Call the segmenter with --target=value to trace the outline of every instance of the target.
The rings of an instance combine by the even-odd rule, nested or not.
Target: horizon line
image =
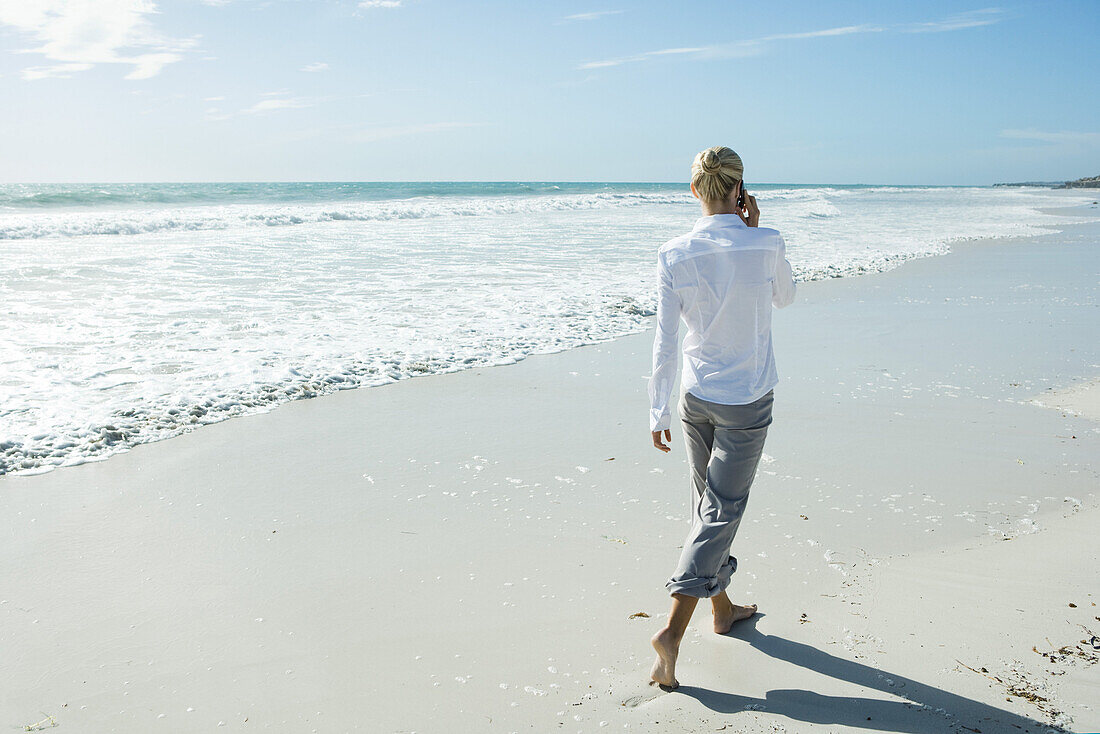
[[[689,187],[689,181],[564,179],[379,179],[373,180],[355,179],[189,179],[185,180],[105,180],[69,181],[0,181],[0,186],[33,185],[149,185],[208,184],[477,184],[642,184],[680,186]],[[829,182],[750,182],[747,186],[859,186],[940,187],[978,187],[1004,185],[1036,185],[1059,184],[1080,180],[1080,176],[1075,179],[1060,179],[1041,181],[997,181],[989,183],[955,183]]]

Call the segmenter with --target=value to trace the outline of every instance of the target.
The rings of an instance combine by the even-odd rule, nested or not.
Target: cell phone
[[[745,207],[745,199],[746,193],[745,184],[742,179],[741,187],[737,203],[738,208],[743,210]]]

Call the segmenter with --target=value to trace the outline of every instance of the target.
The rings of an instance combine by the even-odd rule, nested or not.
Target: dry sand
[[[1054,408],[1065,413],[1082,416],[1094,421],[1100,421],[1100,379],[1083,380],[1063,389],[1048,388],[1048,391],[1037,397],[1033,402],[1037,405]]]
[[[688,487],[680,435],[668,457],[649,447],[645,392],[651,333],[502,367],[427,378],[289,404],[267,414],[235,419],[94,463],[37,476],[0,478],[0,729],[18,731],[34,723],[74,732],[387,732],[578,731],[915,732],[1100,731],[1098,551],[1100,424],[1096,423],[1099,228],[1090,224],[1040,238],[962,243],[950,255],[912,262],[889,273],[801,285],[799,302],[775,317],[780,377],[772,433],[734,552],[740,560],[730,596],[760,605],[761,614],[722,638],[708,631],[708,610],[702,605],[683,644],[678,691],[666,694],[645,684],[652,656],[648,643],[667,610],[666,581],[687,528]]]

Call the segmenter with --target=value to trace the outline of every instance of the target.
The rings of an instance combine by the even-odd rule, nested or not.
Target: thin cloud
[[[614,67],[626,64],[642,62],[663,55],[675,53],[685,54],[697,59],[737,58],[761,55],[767,50],[768,45],[780,41],[800,40],[892,31],[912,33],[923,32],[945,32],[995,24],[1004,18],[1003,10],[999,8],[987,8],[957,14],[942,20],[901,26],[886,27],[868,24],[843,26],[803,32],[775,34],[758,38],[696,48],[672,49],[653,51],[622,57],[585,62],[577,66],[578,71]]]
[[[682,47],[680,48],[671,48],[648,52],[647,55],[651,56],[674,55],[697,53],[706,49],[702,47]]]
[[[766,42],[778,40],[790,40],[848,35],[861,33],[880,32],[884,30],[882,27],[864,24],[860,25],[845,26],[806,32],[781,34],[767,36],[759,40]]]
[[[591,12],[579,13],[565,16],[564,21],[590,21],[613,15],[621,14],[625,11],[619,10],[604,10]]]
[[[359,7],[364,9],[381,8],[396,8],[402,6],[402,0],[361,0]]]
[[[646,52],[636,55],[583,63],[576,68],[584,70],[612,67],[630,63],[635,63],[648,60],[654,57],[674,55],[697,54],[708,51],[708,47],[688,47],[684,48],[672,48]]]
[[[943,32],[993,25],[1003,19],[1004,11],[1000,8],[993,7],[959,13],[939,21],[916,23],[902,29],[906,32],[912,33]]]
[[[885,28],[867,24],[828,28],[804,32],[775,34],[759,38],[708,47],[699,51],[699,58],[715,59],[720,58],[741,58],[760,55],[766,51],[769,44],[779,41],[799,40],[845,36],[858,34],[883,32]]]
[[[395,126],[377,127],[362,129],[349,135],[350,139],[359,142],[371,142],[398,137],[427,134],[456,129],[478,127],[483,126],[485,123],[459,122],[437,122]]]
[[[89,70],[93,68],[93,64],[83,63],[70,63],[47,66],[26,67],[22,71],[22,75],[25,80],[35,80],[49,78],[68,78],[72,77],[74,73]]]
[[[150,0],[114,0],[110,2],[90,2],[78,0],[40,0],[36,2],[0,2],[0,25],[10,26],[32,38],[38,45],[18,50],[22,53],[40,54],[53,64],[28,67],[22,70],[23,78],[29,80],[64,77],[91,69],[98,64],[124,64],[132,67],[124,78],[134,80],[148,79],[157,75],[167,66],[184,59],[184,53],[197,45],[197,39],[172,39],[159,32],[151,23],[150,16],[157,13],[156,4]]]
[[[248,107],[236,111],[226,112],[218,108],[211,108],[206,111],[206,120],[217,121],[225,120],[240,116],[263,114],[283,110],[300,109],[314,106],[315,102],[310,99],[286,96],[286,92],[270,92],[260,95],[264,97]]]
[[[726,44],[698,47],[669,48],[623,57],[582,63],[577,68],[583,70],[612,67],[630,63],[642,62],[656,57],[672,55],[687,55],[696,58],[724,58],[752,56],[762,54],[768,44],[777,41],[836,36],[883,31],[880,27],[868,25],[856,25],[830,28],[806,32],[773,35]]]
[[[318,72],[326,70],[329,68],[329,64],[322,62],[313,62],[301,67],[300,71],[307,72]]]
[[[1029,140],[1053,144],[1092,145],[1100,145],[1100,132],[1059,131],[1055,132],[1030,129],[1007,129],[1001,131],[1000,136],[1005,138],[1023,140]]]

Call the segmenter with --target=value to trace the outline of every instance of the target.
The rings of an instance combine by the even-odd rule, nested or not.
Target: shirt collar
[[[693,231],[698,231],[706,229],[718,229],[726,227],[734,227],[745,228],[746,226],[742,219],[736,214],[716,214],[699,218],[694,226]]]

